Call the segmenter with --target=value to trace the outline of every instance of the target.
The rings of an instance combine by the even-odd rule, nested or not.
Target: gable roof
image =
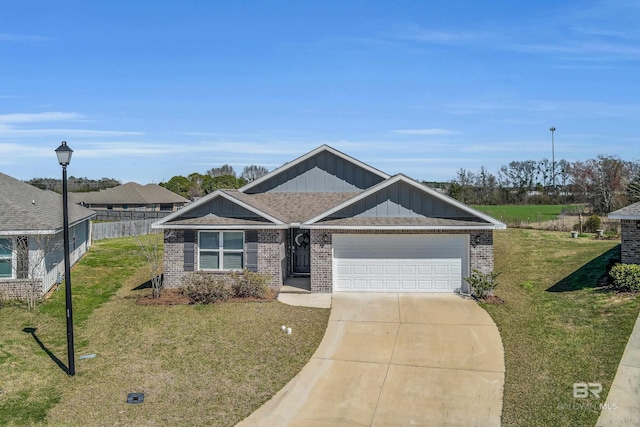
[[[130,182],[125,184],[111,188],[105,189],[99,191],[70,193],[70,198],[74,203],[97,204],[139,204],[143,205],[168,203],[188,203],[189,200],[157,184],[152,184],[142,185],[134,182]]]
[[[4,174],[0,172],[0,235],[30,234],[52,234],[62,229],[63,225],[63,201],[61,195],[47,190],[43,190]],[[95,212],[68,201],[69,222],[71,226],[95,216]]]
[[[377,178],[374,183],[387,179],[389,175],[377,169],[343,153],[325,144],[303,155],[292,161],[287,163],[262,177],[247,184],[239,189],[238,191],[246,193],[265,192],[258,190],[271,182],[274,187],[274,182],[290,173],[297,174],[296,168],[302,165],[306,162],[314,158],[321,158],[323,154],[327,154],[332,155],[348,164],[352,169],[360,171],[367,174],[371,177]],[[365,188],[361,187],[356,190],[361,190]],[[299,192],[295,190],[291,192]]]
[[[237,190],[218,190],[154,223],[152,228],[288,228],[294,226],[305,228],[384,229],[506,229],[505,224],[456,200],[434,190],[401,174],[391,177],[324,145],[260,179]],[[308,168],[295,169],[302,163],[322,153],[336,155],[375,175],[380,181],[363,190],[353,191],[279,191],[251,192],[254,183],[274,178],[285,171],[290,171],[306,173]],[[377,210],[376,203],[384,205],[389,209],[382,213],[366,211],[370,204]],[[216,199],[223,199],[233,205],[217,203]],[[251,211],[251,215],[241,209]]]
[[[240,194],[236,191],[220,190],[216,190],[181,209],[153,223],[151,227],[155,229],[164,228],[188,228],[192,225],[208,225],[213,227],[217,224],[226,226],[237,225],[253,225],[247,219],[235,218],[231,220],[226,219],[216,222],[214,218],[226,218],[215,215],[208,215],[192,218],[187,215],[218,198],[224,199],[244,209],[253,213],[258,217],[267,221],[266,223],[261,221],[253,221],[254,225],[260,225],[260,228],[286,228],[286,224],[277,218],[234,196]]]
[[[631,220],[640,220],[640,201],[615,211],[608,214],[608,217],[612,219]]]
[[[400,228],[407,229],[416,228],[425,229],[436,228],[475,229],[479,228],[502,229],[506,228],[505,224],[454,199],[432,189],[402,174],[398,174],[357,195],[306,221],[303,225],[312,228],[359,228],[368,229],[383,228],[387,229]],[[405,216],[384,216],[360,218],[353,217],[332,219],[331,215],[351,206],[390,187],[398,182],[415,189],[419,192],[463,213],[457,217],[441,216],[425,216],[419,215]]]

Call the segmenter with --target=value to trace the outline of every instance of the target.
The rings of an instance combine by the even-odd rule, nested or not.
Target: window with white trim
[[[0,278],[12,278],[13,276],[12,266],[13,252],[13,243],[11,239],[7,238],[0,238]]]
[[[241,270],[244,266],[244,232],[240,231],[200,231],[198,241],[198,265],[200,270]]]

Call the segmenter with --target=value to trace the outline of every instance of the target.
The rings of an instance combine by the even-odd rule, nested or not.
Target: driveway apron
[[[400,425],[445,426],[500,426],[504,379],[504,352],[498,329],[488,314],[474,302],[456,295],[440,294],[336,293],[333,297],[331,316],[324,338],[309,362],[291,381],[270,400],[238,425],[245,426],[388,426]]]

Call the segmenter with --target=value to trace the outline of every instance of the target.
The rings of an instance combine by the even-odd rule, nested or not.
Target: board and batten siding
[[[304,161],[247,190],[250,194],[270,192],[357,192],[368,188],[383,181],[382,177],[329,152],[323,152]]]
[[[327,219],[336,219],[356,217],[435,217],[458,218],[466,218],[471,215],[463,210],[423,192],[416,188],[405,183],[398,182],[387,187],[341,210],[330,215]]]

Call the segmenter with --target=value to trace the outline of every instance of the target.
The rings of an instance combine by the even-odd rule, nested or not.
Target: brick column
[[[311,230],[310,236],[311,244],[311,292],[326,293],[332,293],[332,233],[328,230]]]

